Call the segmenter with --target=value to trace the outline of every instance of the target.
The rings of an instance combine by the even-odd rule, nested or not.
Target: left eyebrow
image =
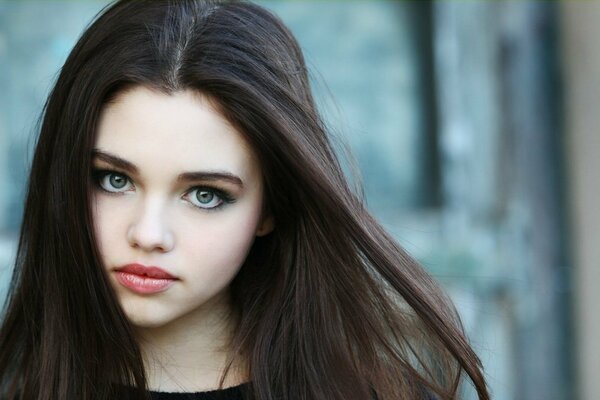
[[[237,176],[228,172],[214,171],[199,171],[195,172],[187,172],[179,174],[177,178],[177,182],[202,181],[226,181],[241,187],[243,187],[243,183],[241,179]]]
[[[138,168],[132,163],[124,159],[117,156],[101,150],[97,149],[92,149],[92,158],[98,159],[121,169],[129,173],[136,175],[138,174]]]
[[[177,176],[177,182],[202,181],[226,181],[241,187],[243,187],[243,181],[238,176],[226,171],[196,171],[192,172],[186,172],[182,173]],[[100,160],[134,174],[138,174],[138,168],[133,163],[115,155],[98,149],[92,149],[92,156]]]

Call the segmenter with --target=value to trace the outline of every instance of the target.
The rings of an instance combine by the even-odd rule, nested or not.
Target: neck
[[[227,302],[220,302],[221,306],[212,304],[160,327],[138,327],[137,332],[146,370],[149,389],[153,391],[178,392],[197,392],[217,389],[227,364],[229,347],[236,320]],[[233,386],[246,381],[240,365],[234,362],[223,383],[223,387]]]

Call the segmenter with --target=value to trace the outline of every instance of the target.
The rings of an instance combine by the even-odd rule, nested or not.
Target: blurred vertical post
[[[600,36],[600,2],[568,2],[560,2],[561,8],[563,39],[563,58],[565,62],[565,94],[567,138],[570,204],[572,244],[575,261],[574,277],[577,350],[577,377],[581,400],[598,398],[600,391],[600,379],[596,376],[600,370],[600,313],[597,308],[600,303],[600,246],[599,242],[600,232],[600,184],[598,176],[600,169],[600,86],[600,46],[598,40]]]
[[[562,121],[558,45],[557,3],[538,1],[436,1],[435,6],[435,26],[440,146],[447,241],[470,252],[478,262],[474,268],[472,290],[477,290],[478,315],[471,324],[476,348],[482,343],[480,354],[486,370],[493,398],[563,400],[573,398],[570,344],[570,284],[563,205]]]

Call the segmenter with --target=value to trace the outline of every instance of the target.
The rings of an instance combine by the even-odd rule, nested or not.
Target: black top
[[[244,398],[243,393],[248,383],[243,384],[223,389],[202,392],[190,393],[157,392],[150,391],[150,393],[153,400],[243,400]]]

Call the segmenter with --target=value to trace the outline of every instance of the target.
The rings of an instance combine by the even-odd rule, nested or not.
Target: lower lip
[[[165,291],[175,283],[176,279],[164,279],[152,278],[124,272],[120,271],[116,271],[116,280],[122,285],[135,292],[142,294],[151,294]]]

